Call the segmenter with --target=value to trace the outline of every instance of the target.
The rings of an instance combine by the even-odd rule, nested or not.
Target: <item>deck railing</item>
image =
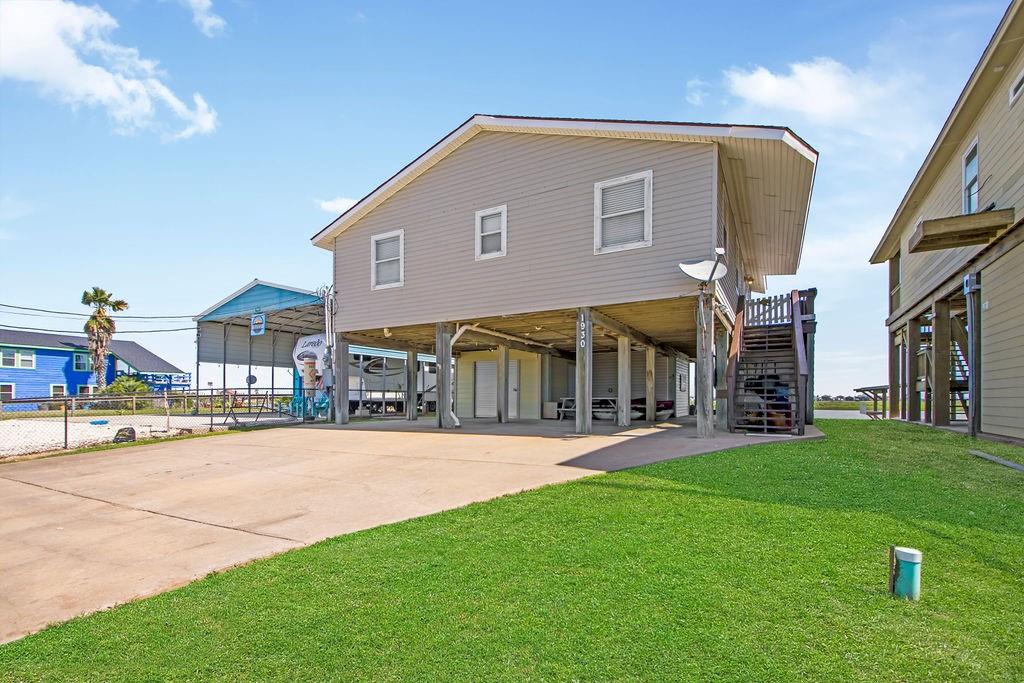
[[[792,295],[788,294],[748,300],[745,304],[744,322],[747,327],[753,327],[788,324],[793,321]]]

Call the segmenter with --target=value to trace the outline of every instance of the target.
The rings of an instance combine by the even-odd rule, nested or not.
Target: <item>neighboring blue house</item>
[[[0,329],[0,401],[8,401],[12,399],[91,395],[96,390],[97,380],[93,370],[86,337]],[[154,391],[187,389],[191,386],[191,376],[133,341],[113,340],[109,344],[106,378],[108,384],[121,375],[135,375]]]

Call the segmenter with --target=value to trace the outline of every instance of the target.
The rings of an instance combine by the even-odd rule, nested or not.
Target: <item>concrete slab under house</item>
[[[818,153],[785,127],[474,115],[316,234],[311,241],[334,254],[335,344],[338,357],[355,344],[437,356],[437,427],[452,428],[467,420],[571,419],[578,434],[591,433],[594,419],[610,419],[618,426],[690,414],[690,364],[694,363],[696,432],[709,437],[717,429],[800,434],[813,417],[813,289],[758,299],[770,275],[795,274],[799,264]],[[679,264],[703,260],[719,261],[725,276],[707,284],[685,276]],[[350,407],[339,398],[335,419],[348,422]],[[338,385],[349,385],[348,364],[336,367]]]

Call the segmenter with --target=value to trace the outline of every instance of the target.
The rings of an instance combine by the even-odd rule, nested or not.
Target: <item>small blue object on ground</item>
[[[891,546],[890,551],[890,590],[895,597],[911,600],[916,600],[920,599],[922,552],[916,549],[905,547]]]
[[[89,423],[93,425],[105,425],[109,423],[109,420],[103,419],[98,419],[94,420],[91,420]]]

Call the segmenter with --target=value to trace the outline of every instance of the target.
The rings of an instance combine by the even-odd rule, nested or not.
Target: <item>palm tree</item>
[[[87,335],[89,351],[92,359],[92,367],[96,377],[97,391],[102,391],[106,384],[106,365],[107,349],[112,337],[116,330],[115,320],[109,315],[107,311],[119,312],[128,309],[128,304],[124,300],[114,299],[110,293],[98,287],[83,292],[81,301],[83,305],[92,306],[94,311],[85,324],[84,329]]]

